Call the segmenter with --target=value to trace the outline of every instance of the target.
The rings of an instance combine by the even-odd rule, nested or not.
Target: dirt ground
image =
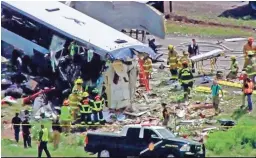
[[[248,13],[248,9],[247,7],[248,1],[201,1],[200,2],[196,1],[174,1],[173,4],[173,12],[182,15],[190,16],[193,15],[202,15],[210,17],[217,17],[222,15],[223,16],[227,15],[229,12],[229,15],[237,16],[244,16],[250,14]],[[239,13],[238,11],[239,9]]]

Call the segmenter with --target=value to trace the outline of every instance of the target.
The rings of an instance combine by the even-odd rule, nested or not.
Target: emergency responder
[[[71,110],[72,117],[73,121],[76,121],[78,114],[80,103],[81,99],[82,99],[80,95],[79,95],[77,90],[74,90],[69,96],[68,101],[69,99],[69,103]]]
[[[43,126],[45,125],[41,125],[41,131],[39,133],[39,138],[38,142],[39,140],[38,144],[39,142],[38,151],[38,158],[41,158],[42,152],[44,150],[46,154],[47,158],[50,158],[51,156],[49,150],[48,152],[47,144],[49,140],[49,133],[48,129]]]
[[[104,101],[100,95],[99,96],[99,92],[97,88],[94,88],[92,92],[92,99],[90,101],[90,105],[92,108],[93,117],[94,121],[94,124],[97,125],[101,123],[102,124],[104,124],[103,111],[102,113],[103,108],[103,105]]]
[[[190,90],[192,89],[194,80],[193,79],[193,75],[191,70],[188,66],[187,60],[186,62],[185,60],[182,64],[183,68],[181,70],[180,68],[179,75],[179,79],[184,90],[184,99],[187,101],[190,94]]]
[[[183,55],[180,59],[179,62],[181,63],[179,63],[181,68],[182,68],[182,64],[185,60],[187,62],[190,69],[192,68],[192,62],[190,58],[189,57],[189,53],[185,51],[183,51]]]
[[[254,53],[251,51],[249,51],[248,54],[248,64],[246,68],[246,73],[247,71],[248,78],[250,78],[253,82],[255,85],[256,71],[256,58],[254,57]]]
[[[177,80],[178,78],[178,55],[176,51],[175,52],[174,47],[173,45],[169,45],[168,48],[169,51],[168,56],[167,65],[171,66],[170,67],[171,76],[170,80]]]
[[[238,62],[236,61],[236,57],[235,56],[231,56],[231,65],[229,74],[225,77],[228,79],[236,79],[237,78],[237,74],[239,69]]]
[[[25,119],[22,123],[22,128],[23,138],[24,144],[24,148],[30,147],[31,149],[31,131],[30,133],[31,126],[28,120],[28,116],[25,116]]]
[[[60,117],[62,129],[62,132],[67,133],[65,134],[69,133],[70,129],[71,121],[71,114],[69,104],[69,100],[64,100],[63,105],[61,108],[61,113]]]
[[[248,40],[248,42],[244,45],[243,50],[245,62],[244,63],[244,67],[242,68],[246,68],[248,64],[248,59],[249,61],[248,55],[249,51],[252,51],[254,54],[256,50],[256,46],[253,46],[254,38],[253,37],[249,37]]]
[[[15,117],[12,118],[12,126],[13,124],[12,128],[14,129],[14,133],[15,139],[18,144],[19,141],[19,135],[20,129],[20,125],[22,122],[20,116],[19,118],[19,113],[15,113]]]
[[[247,96],[248,106],[248,113],[251,113],[252,109],[252,98],[251,98],[253,91],[254,86],[253,83],[250,78],[247,78],[245,83],[243,87],[244,96],[245,95]]]
[[[82,83],[83,85],[83,80],[81,78],[77,78],[79,79],[75,80],[75,84],[72,90],[72,93],[70,94],[68,100],[69,98],[69,104],[71,108],[73,120],[76,121],[78,115],[80,102],[82,99],[83,90]]]
[[[148,55],[144,58],[144,62],[143,65],[144,71],[146,75],[147,79],[151,79],[152,67],[152,61],[149,57]]]
[[[83,126],[86,122],[89,125],[93,124],[92,123],[91,119],[92,109],[91,109],[92,107],[90,105],[89,94],[87,92],[83,92],[83,98],[80,105],[80,109],[81,123]]]
[[[72,90],[72,93],[74,91],[78,91],[78,94],[81,95],[82,95],[83,91],[83,85],[82,87],[83,83],[83,79],[79,77],[79,78],[75,80],[75,84]]]

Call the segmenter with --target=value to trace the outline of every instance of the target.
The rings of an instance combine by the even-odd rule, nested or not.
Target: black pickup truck
[[[117,134],[111,133],[102,133],[88,132],[85,141],[85,146],[84,148],[86,152],[89,152],[94,154],[98,153],[98,157],[129,156],[138,156],[142,157],[146,156],[155,157],[196,157],[205,158],[205,150],[204,145],[197,142],[185,139],[175,137],[174,134],[164,127],[156,126],[130,125],[127,125],[123,127],[121,132]]]

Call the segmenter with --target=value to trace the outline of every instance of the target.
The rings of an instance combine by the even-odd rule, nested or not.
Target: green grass
[[[1,156],[4,157],[21,157],[19,156],[26,157],[37,157],[38,152],[37,148],[37,144],[34,142],[32,142],[32,148],[24,149],[23,146],[22,142],[21,142],[18,144],[8,139],[2,139],[1,144],[2,145],[1,150],[2,151]],[[57,150],[55,150],[54,152],[52,143],[48,143],[48,149],[51,154],[52,157],[94,157],[94,155],[90,155],[84,151],[83,146],[79,146],[67,145],[62,142]],[[43,151],[42,157],[46,156],[44,152]]]
[[[236,36],[242,37],[240,36],[245,37],[252,36],[253,34],[253,33],[247,30],[238,29],[222,27],[210,26],[197,25],[180,23],[175,22],[171,22],[166,24],[166,32],[169,33],[176,33],[188,35],[193,35],[209,37],[238,37]]]
[[[1,143],[2,147],[1,149],[2,151],[1,156],[15,157],[20,156],[29,157],[33,157],[37,156],[37,146],[36,141],[38,138],[39,131],[41,127],[39,125],[44,124],[49,130],[49,139],[48,148],[51,154],[51,156],[66,157],[91,157],[94,155],[90,155],[84,151],[84,135],[82,134],[71,134],[67,136],[61,134],[59,149],[55,151],[53,150],[52,137],[52,133],[50,132],[51,126],[51,121],[47,120],[43,120],[39,122],[31,122],[31,126],[32,124],[33,126],[31,130],[32,138],[32,148],[24,149],[23,146],[23,141],[21,137],[20,140],[19,144],[15,144],[17,143],[13,141],[15,140],[6,139],[2,139]],[[43,155],[44,157],[44,152]]]
[[[206,147],[209,152],[207,152],[208,157],[209,156],[256,156],[256,112],[255,112],[250,115],[247,114],[242,111],[244,110],[236,110],[232,116],[230,117],[237,120],[237,125],[230,129],[226,131],[219,131],[209,134],[209,137],[206,143]],[[239,115],[239,117],[236,116]]]

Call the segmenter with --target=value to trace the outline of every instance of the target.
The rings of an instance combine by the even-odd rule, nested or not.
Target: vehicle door
[[[140,139],[138,147],[140,151],[140,155],[143,156],[155,156],[157,155],[156,151],[157,147],[159,150],[160,145],[158,144],[161,144],[162,140],[158,135],[158,134],[153,131],[152,129],[144,128],[143,131],[143,137],[141,138]]]
[[[129,128],[126,135],[125,140],[121,145],[119,149],[119,151],[121,155],[132,156],[137,156],[139,152],[138,147],[137,149],[137,144],[138,144],[140,140],[139,138],[140,132],[140,128]]]

